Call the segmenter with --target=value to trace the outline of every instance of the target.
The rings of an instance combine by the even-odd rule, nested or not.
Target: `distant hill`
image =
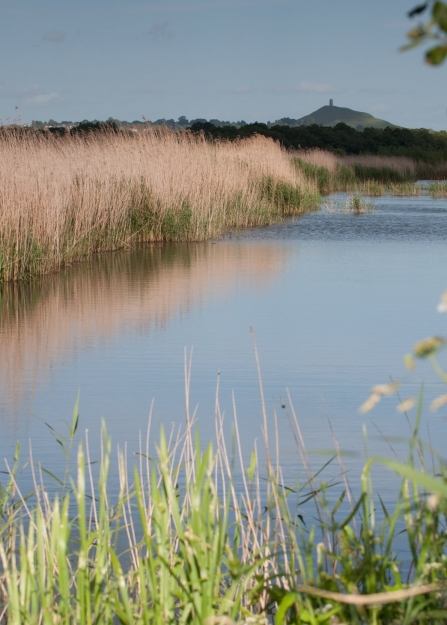
[[[342,122],[356,129],[361,130],[367,127],[377,128],[394,127],[399,127],[384,120],[376,118],[372,115],[364,112],[360,112],[347,108],[331,105],[327,105],[322,107],[314,112],[295,121],[293,125],[300,126],[308,126],[314,124],[326,126],[334,126],[338,123]]]
[[[270,128],[277,125],[294,127],[309,126],[313,124],[332,127],[342,122],[355,129],[362,130],[367,127],[378,129],[389,127],[400,128],[384,120],[378,119],[367,113],[356,111],[346,108],[330,105],[322,107],[316,111],[299,119],[284,117],[273,122],[268,122],[264,125]],[[36,129],[48,129],[53,130],[59,127],[63,127],[68,130],[87,124],[97,125],[103,123],[114,124],[119,127],[136,129],[145,128],[148,124],[168,126],[171,130],[180,131],[198,124],[210,123],[214,126],[219,128],[230,127],[238,129],[248,125],[245,120],[231,122],[215,119],[208,120],[203,118],[189,120],[184,116],[180,116],[177,121],[173,119],[159,119],[153,122],[136,120],[132,122],[118,120],[110,117],[104,122],[84,120],[80,122],[71,122],[66,121],[60,122],[51,119],[47,122],[33,120],[31,126]]]

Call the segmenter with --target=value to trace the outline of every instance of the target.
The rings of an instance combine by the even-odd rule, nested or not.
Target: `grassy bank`
[[[447,163],[427,163],[404,157],[366,155],[352,156],[339,156],[320,150],[309,150],[295,153],[295,162],[299,170],[303,172],[310,181],[315,181],[321,194],[326,194],[337,191],[358,193],[366,195],[377,196],[388,194],[405,196],[422,195],[422,187],[414,183],[419,180],[445,180],[447,176]],[[447,197],[447,184],[434,182],[428,187],[427,192],[434,197]]]
[[[31,134],[23,136],[10,133],[2,135],[0,145],[0,281],[27,279],[52,271],[101,251],[123,248],[147,241],[202,240],[218,236],[228,229],[269,224],[287,215],[302,213],[318,207],[319,197],[316,185],[294,166],[288,154],[270,139],[255,137],[240,142],[211,144],[202,137],[186,133],[176,134],[162,129],[133,135],[112,133],[87,136],[55,138],[50,135]]]
[[[0,621],[10,625],[65,624],[82,625],[122,623],[128,625],[189,623],[196,625],[268,624],[382,624],[445,623],[447,616],[446,580],[447,570],[445,521],[447,512],[447,471],[442,461],[432,473],[423,468],[423,444],[419,438],[420,410],[415,420],[406,464],[377,459],[404,478],[392,510],[375,495],[370,471],[376,460],[369,460],[362,471],[360,492],[354,495],[346,478],[341,456],[336,445],[333,459],[340,464],[339,479],[324,484],[319,472],[313,472],[293,409],[286,407],[302,464],[298,483],[285,486],[276,442],[264,435],[267,463],[261,466],[255,449],[248,466],[244,466],[236,421],[232,451],[227,448],[218,409],[216,420],[216,447],[203,448],[188,422],[185,434],[160,435],[156,454],[151,454],[149,441],[139,450],[135,467],[127,466],[125,453],[119,455],[120,494],[114,498],[108,479],[111,445],[104,430],[103,450],[98,479],[93,478],[88,447],[79,445],[75,475],[58,478],[59,497],[49,497],[38,464],[35,470],[35,494],[23,498],[18,486],[19,460],[10,470],[9,481],[2,486],[0,501]],[[67,453],[72,448],[78,424],[77,407],[68,437],[57,436]],[[411,562],[402,568],[398,549],[408,551]],[[242,477],[234,482],[234,463],[238,464]]]

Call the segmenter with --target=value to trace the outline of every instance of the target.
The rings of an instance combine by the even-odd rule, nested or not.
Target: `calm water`
[[[78,390],[81,394],[80,430],[88,429],[93,458],[98,456],[100,423],[104,418],[113,441],[137,450],[139,431],[145,432],[152,399],[154,435],[162,423],[168,428],[185,420],[184,351],[192,352],[190,399],[204,441],[214,436],[214,409],[218,371],[221,410],[225,412],[226,432],[230,434],[234,397],[245,457],[261,437],[262,413],[251,326],[259,352],[267,410],[272,430],[277,413],[280,455],[287,475],[293,476],[299,459],[281,403],[288,389],[316,467],[325,461],[320,455],[333,446],[330,422],[354,479],[364,461],[363,424],[367,424],[369,452],[392,453],[377,429],[400,451],[396,437],[408,436],[406,418],[395,411],[396,399],[385,399],[372,414],[362,417],[357,411],[373,384],[389,381],[391,377],[403,380],[402,397],[417,393],[419,381],[425,377],[427,400],[444,391],[424,365],[412,376],[403,368],[402,357],[417,340],[432,334],[446,334],[447,316],[435,312],[439,296],[447,286],[447,200],[426,198],[376,198],[373,212],[358,216],[340,213],[343,195],[328,197],[329,209],[278,226],[232,234],[214,243],[155,246],[134,251],[105,255],[33,284],[5,286],[1,298],[0,331],[1,384],[0,389],[0,457],[11,460],[16,439],[26,448],[31,439],[34,458],[59,475],[65,460],[42,420],[63,431],[65,419],[69,421]],[[426,413],[424,431],[441,449],[447,433],[446,412]],[[393,498],[385,474],[377,477],[383,495]]]

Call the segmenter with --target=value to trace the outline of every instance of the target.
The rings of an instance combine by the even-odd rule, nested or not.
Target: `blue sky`
[[[421,49],[405,53],[397,52],[413,22],[405,15],[417,0],[217,0],[79,0],[75,3],[67,0],[2,0],[0,72],[0,118],[4,124],[20,115],[23,121],[55,119],[59,121],[115,117],[126,120],[189,117],[198,117],[253,121],[271,121],[285,116],[297,118],[310,113],[333,98],[335,104],[371,113],[394,123],[409,127],[447,128],[446,67],[432,68],[423,63]]]

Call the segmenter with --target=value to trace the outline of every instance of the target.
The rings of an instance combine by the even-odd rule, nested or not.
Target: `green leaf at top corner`
[[[437,46],[433,48],[426,53],[426,62],[432,65],[439,65],[444,61],[447,54],[447,46]]]
[[[434,4],[432,12],[433,18],[439,27],[445,32],[447,32],[447,4],[444,2],[438,1]]]

